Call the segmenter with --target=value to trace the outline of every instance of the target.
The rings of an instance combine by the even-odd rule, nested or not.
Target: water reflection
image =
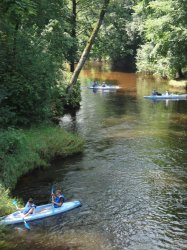
[[[132,250],[149,249],[153,250],[164,249],[178,250],[184,248],[187,243],[186,238],[186,215],[187,201],[186,197],[187,185],[187,157],[186,153],[187,145],[187,133],[186,129],[187,121],[187,102],[182,101],[170,102],[166,106],[164,102],[149,102],[142,97],[149,94],[154,87],[163,92],[169,87],[162,82],[156,82],[151,79],[145,79],[133,74],[128,74],[117,72],[112,72],[108,69],[101,71],[95,68],[83,70],[81,77],[81,81],[84,86],[90,81],[96,79],[113,82],[123,87],[120,91],[103,93],[94,93],[86,88],[82,88],[82,100],[80,110],[76,113],[67,115],[61,119],[61,126],[81,134],[85,137],[86,141],[84,153],[78,156],[55,162],[51,168],[42,172],[42,170],[37,171],[33,174],[21,179],[15,192],[22,197],[27,197],[29,192],[43,202],[49,201],[49,191],[52,182],[63,188],[65,195],[70,199],[80,199],[83,205],[82,207],[64,215],[37,222],[33,224],[35,232],[43,231],[46,235],[55,234],[60,234],[67,239],[67,243],[78,249],[115,249]]]

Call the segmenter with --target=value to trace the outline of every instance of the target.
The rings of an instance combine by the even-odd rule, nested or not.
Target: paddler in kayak
[[[52,204],[54,204],[54,208],[58,208],[61,207],[65,199],[64,195],[62,195],[62,191],[60,190],[56,190],[55,195],[53,192],[52,195]]]
[[[102,87],[106,87],[106,83],[104,81],[102,84]]]
[[[162,95],[162,94],[158,92],[158,91],[154,89],[152,92],[152,95],[155,96],[155,95],[158,96],[156,95],[160,96]]]
[[[24,208],[19,215],[20,215],[24,218],[30,214],[33,214],[35,211],[36,205],[34,203],[33,199],[31,198],[30,197]],[[19,207],[18,210],[20,210]]]
[[[98,86],[97,82],[94,81],[93,85],[91,86],[94,88]]]

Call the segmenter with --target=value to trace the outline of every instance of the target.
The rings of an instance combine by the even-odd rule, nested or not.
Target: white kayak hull
[[[158,95],[144,96],[145,99],[160,100],[164,99],[165,100],[169,99],[178,100],[187,100],[187,96],[186,94],[180,95],[170,94],[172,95]]]
[[[62,206],[58,208],[54,208],[51,204],[47,204],[39,206],[36,207],[35,212],[34,214],[28,215],[28,216],[24,218],[26,222],[45,218],[51,216],[58,215],[58,214],[67,212],[71,210],[80,206],[82,206],[81,205],[80,201],[71,201],[69,202],[64,202]],[[17,211],[5,217],[1,220],[0,224],[6,224],[4,225],[14,224],[23,223],[23,219],[19,211]]]
[[[121,88],[118,86],[104,86],[106,87],[100,86],[94,86],[96,87],[92,86],[87,87],[90,89],[101,90],[116,90]]]

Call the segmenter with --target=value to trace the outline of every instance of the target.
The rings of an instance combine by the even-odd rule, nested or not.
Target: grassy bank
[[[3,130],[0,131],[0,216],[11,212],[14,208],[11,203],[9,196],[8,189],[13,189],[15,186],[19,177],[35,168],[40,167],[47,167],[50,165],[50,161],[58,157],[65,157],[77,153],[81,152],[83,149],[84,140],[77,135],[67,132],[63,129],[59,127],[48,127],[44,126],[42,127],[34,128],[26,130],[20,130],[10,129],[5,131]]]

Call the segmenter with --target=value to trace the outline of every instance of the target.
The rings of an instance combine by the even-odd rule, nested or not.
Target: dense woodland
[[[65,106],[78,107],[80,100],[80,91],[77,77],[86,59],[109,60],[114,68],[130,72],[140,71],[152,74],[157,74],[166,78],[184,77],[187,66],[187,0],[181,0],[117,0],[39,0],[0,0],[0,102],[1,106],[0,113],[0,121],[1,127],[27,125],[51,119],[61,115]],[[75,63],[79,62],[81,55],[83,60],[73,81],[71,94],[67,91],[72,82],[71,78],[75,68]]]

